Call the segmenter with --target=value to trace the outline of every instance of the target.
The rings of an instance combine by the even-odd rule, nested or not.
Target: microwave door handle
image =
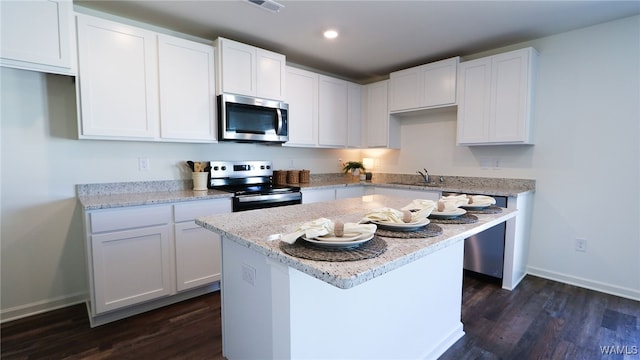
[[[280,108],[276,109],[277,114],[278,122],[277,134],[281,134],[282,132],[283,123],[282,118],[282,114]]]

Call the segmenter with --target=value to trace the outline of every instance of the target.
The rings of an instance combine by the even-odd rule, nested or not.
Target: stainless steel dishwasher
[[[463,267],[466,274],[479,275],[488,280],[497,281],[501,282],[503,277],[504,259],[504,248],[506,228],[506,223],[504,222],[466,239],[465,238],[464,251],[464,263]],[[507,206],[507,197],[497,196],[491,196],[496,199],[496,206],[506,208]],[[443,196],[450,195],[449,193],[443,193]],[[471,195],[479,195],[477,194],[468,194]]]

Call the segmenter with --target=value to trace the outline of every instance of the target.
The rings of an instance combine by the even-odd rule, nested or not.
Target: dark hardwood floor
[[[527,276],[515,291],[502,290],[499,286],[465,275],[463,297],[462,317],[466,335],[444,354],[441,359],[640,359],[640,302],[625,299],[531,276]],[[214,293],[157,310],[91,329],[83,304],[1,324],[1,359],[221,359],[220,295]],[[605,347],[611,353],[603,354],[601,347]]]

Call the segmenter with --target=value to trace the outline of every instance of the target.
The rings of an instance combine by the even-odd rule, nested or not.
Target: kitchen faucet
[[[423,167],[424,173],[420,172],[422,171],[417,171],[417,173],[421,175],[423,178],[426,184],[430,182],[430,177],[428,172],[425,167],[424,169]]]

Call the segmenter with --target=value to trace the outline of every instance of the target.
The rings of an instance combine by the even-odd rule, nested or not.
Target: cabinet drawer
[[[121,230],[166,224],[171,223],[171,206],[158,206],[154,207],[148,207],[117,209],[107,210],[90,213],[90,232],[94,233],[117,230]]]
[[[228,213],[232,212],[231,199],[223,199],[221,200],[215,200],[188,202],[174,205],[174,210],[175,222],[191,221],[195,219],[196,217],[222,213]]]

